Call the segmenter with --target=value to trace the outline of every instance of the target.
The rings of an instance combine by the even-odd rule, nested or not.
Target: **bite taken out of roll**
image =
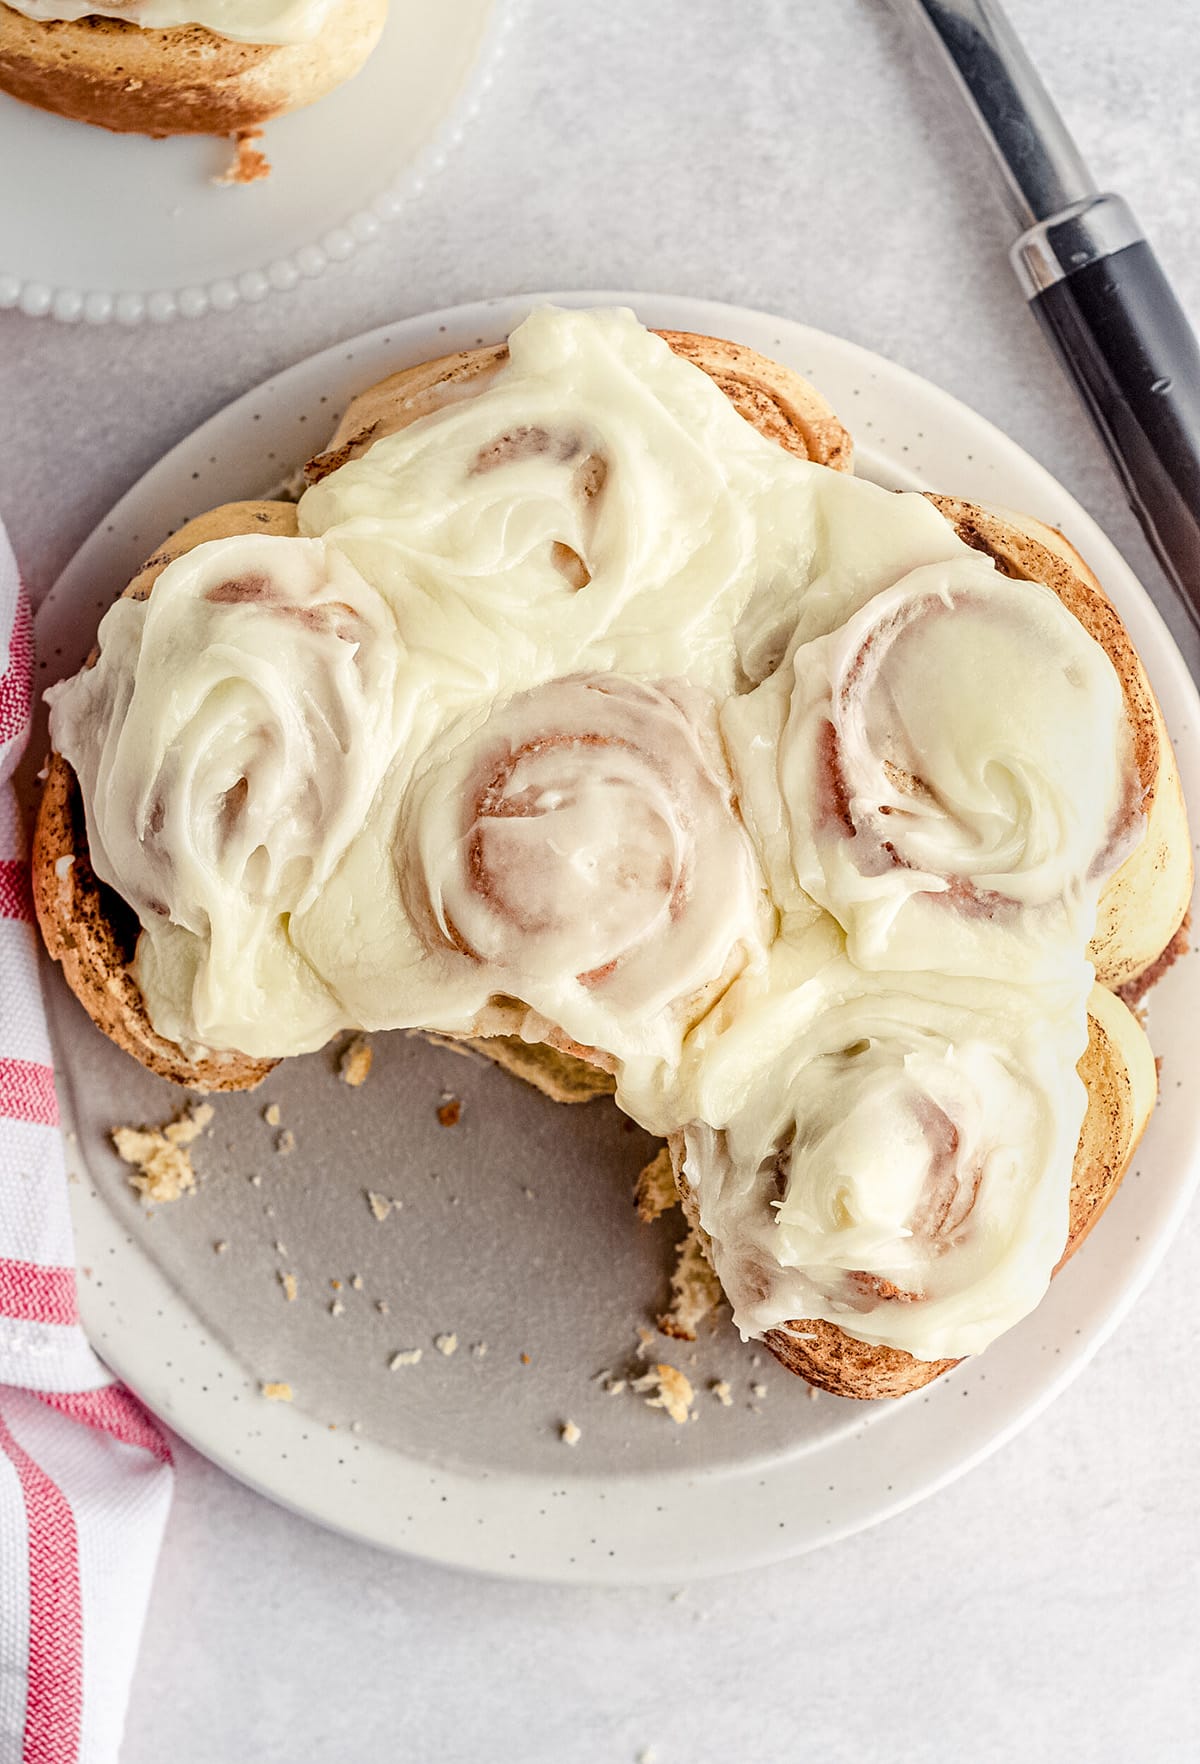
[[[1070,991],[922,979],[912,987],[862,975],[836,956],[818,975],[743,1013],[708,1053],[693,1094],[700,1120],[671,1140],[672,1157],[687,1210],[733,1305],[735,1324],[808,1382],[845,1397],[892,1397],[920,1388],[1027,1316],[1114,1195],[1152,1110],[1156,1089],[1155,1064],[1142,1027],[1118,998],[1097,985],[1089,997],[1084,1031]]]

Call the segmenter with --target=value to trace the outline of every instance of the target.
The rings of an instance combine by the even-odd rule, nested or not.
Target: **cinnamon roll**
[[[1162,713],[1135,647],[1093,572],[1061,534],[1030,517],[941,497],[928,498],[967,545],[991,559],[1001,574],[1016,581],[1045,583],[1106,653],[1121,684],[1137,775],[1144,832],[1101,888],[1097,923],[1087,951],[1100,980],[1111,989],[1123,988],[1138,996],[1186,946],[1184,927],[1193,885],[1192,847],[1179,774]]]
[[[707,1050],[689,1097],[698,1117],[672,1144],[687,1199],[744,1335],[760,1338],[793,1370],[844,1395],[887,1395],[925,1383],[962,1355],[977,1353],[1035,1307],[1055,1271],[1113,1193],[1151,1110],[1155,1091],[1154,1063],[1140,1025],[1114,996],[1096,987],[1084,1015],[1070,986],[1035,989],[995,983],[871,981],[837,957],[814,976],[751,1005]]]
[[[557,679],[452,723],[425,754],[411,780],[394,773],[379,809],[317,901],[291,921],[296,946],[339,998],[348,1019],[368,1027],[420,1024],[459,1033],[476,1033],[495,998],[570,1044],[594,1048],[617,1065],[619,1087],[631,1066],[677,1058],[680,1039],[711,998],[760,948],[770,920],[751,846],[733,804],[711,699],[687,684],[652,685],[605,676]]]
[[[1155,1095],[1146,1037],[1109,986],[1151,980],[1176,950],[1191,880],[1190,843],[1171,748],[1146,678],[1113,609],[1057,536],[985,510],[877,489],[850,478],[836,422],[791,376],[709,339],[654,338],[627,313],[533,315],[508,343],[406,372],[357,399],[297,510],[252,504],[196,522],[151,563],[104,622],[96,664],[52,693],[53,754],[35,842],[35,897],[48,946],[99,1025],[154,1069],[198,1087],[239,1087],[340,1029],[406,1028],[548,1046],[615,1074],[620,1106],[671,1142],[681,1188],[745,1331],[825,1388],[866,1396],[911,1390],[1026,1315],[1119,1183]]]
[[[729,636],[764,599],[796,601],[811,570],[817,498],[829,473],[795,457],[808,440],[840,467],[850,462],[843,431],[799,382],[755,357],[703,338],[657,338],[623,310],[582,316],[544,308],[516,328],[505,350],[480,350],[397,380],[369,393],[338,431],[351,437],[317,462],[299,510],[300,529],[340,547],[385,595],[404,599],[406,639],[450,659],[468,653],[488,691],[510,690],[551,674],[603,670],[655,678],[684,677],[720,695],[738,684],[738,646]],[[925,503],[913,498],[930,529],[946,530]],[[742,404],[714,394],[713,376]]]
[[[232,135],[317,100],[358,72],[378,42],[386,17],[387,0],[12,0],[0,5],[0,90],[57,114],[115,131],[164,136],[183,134]]]
[[[830,634],[796,646],[786,665],[762,689],[727,706],[726,719],[744,796],[779,865],[791,865],[796,882],[844,926],[852,959],[865,969],[919,970],[1036,980],[1077,961],[1094,928],[1100,891],[1144,833],[1143,790],[1120,682],[1106,653],[1048,587],[1010,581],[969,551],[960,559],[918,567],[870,600]],[[759,760],[763,722],[778,734],[773,766]]]
[[[132,970],[158,1034],[185,1047],[230,1049],[258,1058],[275,1055],[278,1018],[289,1021],[288,1044],[296,1050],[322,1045],[339,1025],[336,1005],[290,945],[287,922],[314,899],[362,823],[391,750],[399,648],[390,611],[341,555],[312,540],[256,534],[197,546],[165,566],[148,599],[121,598],[102,620],[94,665],[49,693],[51,740],[78,780],[86,810],[88,850],[93,873],[133,909],[143,928]]]

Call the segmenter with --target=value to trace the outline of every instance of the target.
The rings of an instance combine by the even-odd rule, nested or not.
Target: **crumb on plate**
[[[434,1339],[434,1346],[444,1357],[450,1357],[456,1352],[458,1345],[458,1336],[453,1332],[439,1333]]]
[[[571,1447],[575,1446],[581,1438],[582,1430],[573,1420],[569,1419],[560,1425],[560,1437],[563,1443]]]
[[[388,1361],[389,1369],[393,1370],[418,1364],[422,1360],[423,1350],[419,1347],[401,1350],[394,1353]]]
[[[360,1087],[369,1075],[373,1060],[373,1047],[365,1035],[357,1035],[347,1044],[340,1057],[338,1075],[342,1082],[352,1088]]]
[[[225,170],[213,177],[212,182],[219,186],[243,186],[268,178],[272,170],[267,156],[254,144],[263,138],[263,129],[255,127],[238,130],[231,138],[233,152],[231,160]]]
[[[263,1396],[269,1401],[291,1402],[293,1398],[293,1389],[288,1381],[267,1381],[260,1384],[260,1388]]]
[[[116,1127],[111,1130],[111,1139],[119,1157],[134,1169],[128,1180],[144,1202],[168,1203],[196,1189],[196,1177],[189,1148],[214,1116],[213,1105],[206,1103],[190,1103],[179,1115],[159,1128]]]
[[[666,1312],[657,1319],[660,1332],[676,1339],[691,1341],[696,1339],[699,1324],[722,1302],[723,1294],[719,1281],[706,1256],[695,1230],[690,1230],[677,1247],[675,1267],[671,1277],[671,1302]]]
[[[658,1363],[643,1376],[632,1382],[632,1389],[645,1395],[646,1406],[663,1409],[676,1425],[688,1421],[694,1397],[693,1387],[685,1375],[675,1367],[665,1363]]]
[[[643,1167],[636,1180],[634,1200],[638,1218],[645,1223],[652,1222],[679,1202],[669,1150],[664,1145],[653,1159]]]

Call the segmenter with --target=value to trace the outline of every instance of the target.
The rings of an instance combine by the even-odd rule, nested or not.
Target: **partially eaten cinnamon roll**
[[[1137,655],[1103,592],[1057,535],[999,512],[879,489],[849,476],[849,439],[810,387],[734,344],[644,332],[630,314],[542,311],[499,346],[402,371],[353,402],[298,507],[240,504],[193,523],[154,558],[103,622],[95,663],[52,692],[52,754],[35,840],[35,896],[46,943],[100,1027],[154,1069],[197,1088],[240,1088],[339,1030],[401,1027],[546,1044],[614,1074],[619,1105],[670,1142],[681,1192],[745,1330],[808,1379],[851,1396],[895,1395],[918,1386],[1024,1317],[1116,1189],[1151,1110],[1156,1071],[1143,1030],[1114,992],[1148,983],[1178,951],[1191,885],[1191,849],[1172,749]]]

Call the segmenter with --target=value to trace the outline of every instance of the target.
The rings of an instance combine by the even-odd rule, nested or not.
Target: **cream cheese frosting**
[[[507,362],[309,488],[298,508],[302,538],[234,538],[199,547],[163,570],[148,602],[118,601],[101,624],[98,664],[52,691],[51,738],[81,779],[95,869],[133,905],[144,928],[134,967],[154,1027],[180,1044],[278,1057],[316,1047],[340,1028],[422,1027],[469,1034],[499,1001],[534,1039],[565,1036],[616,1065],[621,1106],[655,1132],[686,1131],[686,1172],[741,1328],[754,1335],[809,1316],[932,1359],[975,1351],[1038,1302],[1063,1247],[1074,1146],[1086,1098],[1074,1068],[1087,1040],[1087,943],[1101,882],[1138,834],[1138,806],[1122,695],[1110,661],[1046,588],[1002,579],[921,495],[891,493],[791,455],[748,425],[710,379],[624,313],[545,310],[513,332]]]
[[[1037,989],[924,975],[904,979],[868,976],[837,954],[812,973],[781,947],[769,985],[727,1010],[728,1027],[711,1041],[693,1068],[683,1170],[738,1326],[749,1337],[817,1318],[838,1324],[860,1340],[906,1349],[926,1361],[979,1352],[1037,1304],[1066,1242],[1074,1152],[1088,1098],[1074,1067],[1088,1039],[1080,998],[1091,983],[1082,961],[1076,984]]]
[[[1037,979],[1076,961],[1094,931],[1100,888],[1141,834],[1140,792],[1119,682],[1106,654],[1047,587],[999,577],[987,559],[970,553],[915,568],[875,596],[827,635],[797,644],[787,663],[756,691],[728,702],[723,718],[740,789],[766,853],[777,900],[802,890],[835,915],[847,933],[850,954],[861,967]]]
[[[626,1096],[637,1090],[647,1114],[670,1081],[684,1034],[709,1003],[709,991],[761,956],[772,919],[753,850],[733,803],[712,700],[693,686],[648,686],[609,675],[556,680],[451,722],[415,768],[394,765],[374,811],[320,896],[291,922],[294,944],[340,999],[349,1022],[370,1029],[412,1024],[465,1033],[498,994],[527,1006],[535,1040],[546,1025],[614,1057]]]
[[[319,895],[340,856],[362,826],[396,741],[400,643],[391,611],[341,554],[317,541],[252,535],[201,544],[166,566],[147,600],[119,599],[101,621],[97,664],[49,691],[51,739],[81,781],[92,866],[136,911],[143,927],[134,969],[157,1030],[183,1045],[233,1049],[262,1057],[320,1047],[341,1025],[340,1007],[292,946],[288,921]]]
[[[92,16],[114,19],[149,30],[167,30],[189,25],[201,26],[226,38],[251,44],[284,45],[304,43],[316,39],[335,11],[339,0],[4,0],[15,10],[38,22],[75,21]]]

